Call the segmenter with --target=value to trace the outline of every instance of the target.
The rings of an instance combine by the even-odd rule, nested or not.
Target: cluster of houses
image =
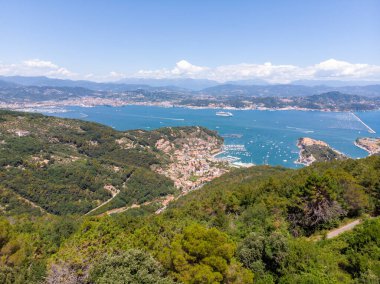
[[[170,162],[164,167],[157,168],[156,171],[170,178],[174,181],[176,187],[181,188],[183,193],[196,189],[203,185],[205,183],[221,175],[227,171],[226,163],[218,160],[214,158],[215,153],[217,153],[221,150],[221,146],[216,137],[209,137],[205,139],[193,137],[181,138],[180,143],[176,142],[171,142],[164,139],[157,140],[156,147],[166,153],[170,155]]]

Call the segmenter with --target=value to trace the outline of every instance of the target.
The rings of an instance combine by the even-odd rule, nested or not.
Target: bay
[[[220,157],[232,156],[237,158],[240,162],[247,163],[277,165],[294,168],[301,167],[293,162],[298,158],[298,149],[296,145],[297,139],[301,137],[308,137],[325,141],[335,149],[353,158],[359,158],[367,156],[367,152],[355,146],[354,142],[357,137],[376,137],[375,133],[369,133],[367,128],[352,113],[305,111],[270,111],[248,110],[231,110],[233,117],[227,117],[216,116],[217,109],[210,109],[168,108],[149,106],[132,106],[114,107],[103,106],[91,107],[67,107],[66,112],[54,113],[55,116],[81,119],[101,123],[112,127],[118,130],[143,129],[148,130],[162,127],[175,126],[189,126],[200,125],[216,131],[225,139],[226,150]],[[380,132],[380,110],[371,112],[365,112],[355,113],[362,121],[378,133]]]

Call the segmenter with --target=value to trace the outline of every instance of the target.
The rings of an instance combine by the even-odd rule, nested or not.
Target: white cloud
[[[316,77],[323,78],[323,77],[332,78],[353,78],[357,79],[364,78],[375,78],[379,79],[380,70],[380,66],[371,65],[367,64],[354,64],[344,61],[340,61],[333,59],[329,59],[313,66],[312,70],[312,74]]]
[[[158,79],[167,78],[177,78],[181,77],[186,78],[201,78],[207,76],[207,72],[209,68],[201,66],[194,65],[185,60],[180,60],[182,61],[177,62],[174,68],[170,69],[148,70],[141,70],[136,73],[133,77],[146,78],[154,78]]]
[[[172,71],[173,74],[197,74],[202,72],[208,70],[208,68],[194,65],[185,60],[182,60],[178,62],[177,61],[176,65]]]
[[[67,69],[59,66],[50,61],[48,61],[37,59],[30,59],[17,64],[4,64],[0,63],[0,75],[9,76],[14,76],[18,75],[23,76],[44,76],[56,78],[64,78],[64,79],[68,78],[73,79],[78,78],[78,74],[74,73]]]
[[[326,80],[330,79],[351,80],[357,79],[366,80],[380,80],[380,66],[365,64],[355,64],[344,61],[330,59],[314,65],[303,67],[292,65],[276,65],[269,62],[262,64],[250,64],[246,63],[231,65],[225,65],[212,68],[194,65],[185,60],[178,61],[173,69],[143,70],[138,71],[134,76],[142,78],[183,78],[206,79],[214,80],[222,82],[233,80],[242,80],[261,79],[273,83],[286,83],[297,80],[305,79],[314,80],[321,79]]]
[[[37,59],[30,59],[14,64],[5,64],[0,62],[0,75],[10,76],[14,75],[31,76],[45,76],[66,79],[81,79],[99,81],[116,81],[126,77],[149,78],[161,79],[180,78],[206,79],[215,80],[221,82],[237,80],[252,80],[259,79],[267,81],[271,83],[287,83],[297,80],[316,80],[320,79],[325,80],[375,80],[380,81],[380,66],[376,65],[352,63],[335,59],[331,59],[312,65],[303,67],[294,65],[286,64],[278,65],[268,62],[262,64],[246,63],[218,66],[213,68],[204,66],[195,65],[185,60],[181,60],[176,63],[174,67],[155,70],[141,70],[136,73],[128,74],[112,71],[105,75],[93,74],[79,74],[71,71],[50,61]]]
[[[24,65],[28,67],[37,68],[46,68],[55,69],[59,68],[58,66],[50,61],[46,61],[37,59],[30,59],[32,60],[27,60],[23,62]]]

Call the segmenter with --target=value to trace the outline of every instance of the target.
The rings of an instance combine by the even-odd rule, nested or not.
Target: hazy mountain
[[[21,101],[34,102],[52,100],[62,101],[62,100],[85,97],[98,97],[104,95],[105,92],[96,91],[80,87],[62,87],[40,86],[28,86],[16,85],[16,86],[0,88],[0,100],[7,102],[23,102]]]
[[[14,83],[1,80],[0,81],[0,88],[10,88],[15,87],[18,85]]]
[[[269,85],[270,83],[264,80],[258,79],[253,79],[249,80],[242,80],[228,81],[223,84],[225,85],[259,85]]]
[[[311,95],[315,94],[314,90],[310,88],[305,86],[287,85],[243,85],[226,84],[208,88],[206,88],[200,92],[211,95],[215,95],[234,96],[234,95],[267,97],[268,96],[278,96],[282,97],[293,96],[300,96]]]
[[[176,86],[162,86],[158,87],[154,86],[150,86],[146,84],[140,83],[129,83],[131,84],[123,83],[115,83],[111,82],[107,83],[100,83],[91,81],[81,80],[76,80],[60,79],[50,78],[42,76],[37,77],[17,76],[0,76],[0,79],[5,82],[18,84],[23,86],[54,87],[80,87],[92,90],[99,91],[113,91],[117,92],[124,91],[131,91],[141,89],[163,91],[161,90],[178,91],[183,91],[183,89]]]
[[[306,96],[319,94],[329,92],[337,91],[348,94],[372,97],[376,97],[380,96],[380,85],[358,86],[352,86],[336,87],[319,85],[317,86],[309,86],[288,84],[266,85],[243,85],[226,84],[204,89],[199,93],[211,95],[236,96],[236,95],[245,96],[252,96],[263,97],[274,96],[283,97]]]
[[[172,86],[192,90],[201,90],[210,87],[219,85],[218,81],[215,81],[204,79],[178,78],[179,79],[154,79],[134,78],[124,78],[116,83],[129,84],[141,84],[148,85],[154,87],[159,87]]]
[[[290,84],[295,85],[312,86],[310,87],[317,86],[340,87],[353,86],[361,86],[376,85],[380,84],[380,81],[352,81],[332,80],[296,80]]]
[[[360,85],[365,83],[361,82],[327,81],[332,85],[325,85],[326,81],[319,81],[313,80],[307,81],[296,81],[303,84],[273,84],[260,80],[251,80],[231,81],[227,84],[219,84],[217,81],[192,79],[149,79],[129,78],[121,80],[117,82],[101,83],[83,80],[67,80],[44,77],[9,76],[0,76],[0,88],[11,88],[17,86],[58,87],[85,88],[94,91],[104,91],[119,92],[139,90],[144,90],[154,92],[169,92],[186,94],[190,95],[195,92],[202,94],[217,96],[219,95],[228,96],[240,95],[245,96],[277,96],[281,97],[298,96],[305,96],[319,94],[334,91],[355,95],[374,97],[380,96],[380,84],[370,85]],[[345,83],[356,84],[359,85],[352,85],[340,86]],[[257,84],[250,84],[255,82]]]

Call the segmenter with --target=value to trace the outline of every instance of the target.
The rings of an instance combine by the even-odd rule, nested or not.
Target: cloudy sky
[[[1,37],[0,52],[0,75],[48,76],[57,78],[84,79],[99,81],[114,81],[126,77],[155,78],[200,78],[220,81],[261,79],[274,83],[285,83],[296,80],[310,79],[327,80],[369,80],[380,81],[380,0],[370,0],[250,1],[237,0],[171,1],[138,0],[132,1],[74,1],[42,0],[38,1],[0,0],[0,33]]]

